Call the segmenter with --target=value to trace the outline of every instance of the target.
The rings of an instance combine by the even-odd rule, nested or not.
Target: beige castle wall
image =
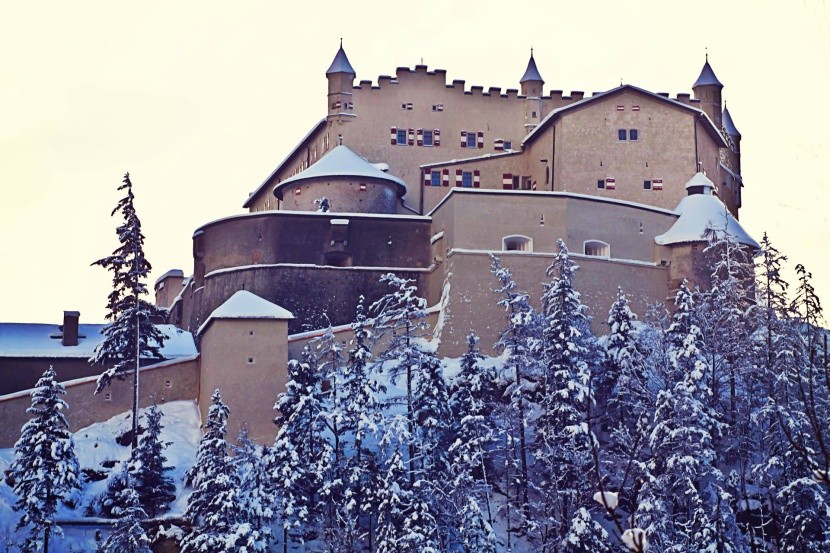
[[[170,307],[177,296],[182,290],[182,284],[184,280],[184,277],[174,276],[166,277],[162,282],[157,283],[155,287],[155,305],[162,307]]]
[[[275,415],[272,408],[280,391],[284,391],[287,378],[286,367],[288,359],[287,338],[287,322],[283,320],[217,319],[211,323],[202,335],[201,346],[202,371],[199,395],[199,407],[204,421],[214,390],[219,389],[223,400],[230,409],[228,425],[229,440],[235,440],[243,424],[247,424],[251,437],[262,443],[271,443],[277,430],[272,421]]]
[[[132,410],[132,380],[115,381],[102,393],[95,395],[96,377],[89,377],[65,383],[67,393],[65,399],[69,406],[65,413],[73,431],[110,418],[114,416]],[[140,407],[146,407],[155,402],[160,404],[172,401],[197,399],[199,387],[199,358],[189,358],[182,360],[165,362],[142,368],[140,372]],[[13,447],[19,436],[21,427],[31,417],[25,411],[31,404],[30,390],[0,397],[0,448]]]
[[[441,355],[454,357],[463,354],[466,348],[465,337],[472,328],[481,337],[481,350],[488,354],[495,353],[494,345],[500,332],[507,326],[506,311],[497,305],[498,297],[493,291],[499,284],[490,272],[491,259],[486,252],[452,252],[448,260],[451,292],[439,349]],[[615,298],[618,284],[625,283],[625,291],[632,303],[632,309],[642,318],[650,304],[664,302],[668,293],[666,268],[578,256],[573,257],[580,268],[575,278],[575,286],[582,295],[583,302],[591,306],[588,314],[593,317],[592,329],[595,334],[607,334],[606,320],[607,312]],[[544,274],[554,258],[549,254],[528,254],[509,252],[498,252],[502,265],[511,269],[519,289],[529,292],[534,308],[539,309],[544,283],[551,280]]]
[[[380,213],[397,214],[399,201],[397,194],[399,187],[391,183],[369,179],[360,180],[330,178],[330,179],[308,180],[287,184],[282,191],[283,198],[281,202],[281,208],[286,210],[303,211],[318,211],[319,207],[316,201],[325,197],[329,200],[331,213]]]

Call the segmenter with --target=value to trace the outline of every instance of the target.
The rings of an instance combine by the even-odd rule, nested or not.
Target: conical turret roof
[[[718,79],[708,61],[708,54],[705,63],[698,78],[693,85],[693,89],[699,86],[710,85],[719,86],[717,87],[723,88],[723,84]]]
[[[530,81],[536,81],[544,83],[544,81],[539,72],[533,55],[533,51],[531,49],[531,55],[525,72],[519,82],[522,83]]]
[[[326,72],[326,75],[337,73],[345,73],[353,75],[356,74],[348,59],[348,58],[343,48],[342,41],[340,47],[332,63]]]
[[[742,134],[737,130],[729,112],[727,108],[724,108],[722,116],[723,125],[727,133],[732,137],[740,139]]]

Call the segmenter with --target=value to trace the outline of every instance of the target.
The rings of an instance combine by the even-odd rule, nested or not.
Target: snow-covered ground
[[[183,474],[194,462],[200,435],[200,417],[198,408],[194,401],[176,401],[160,405],[159,408],[163,414],[161,440],[171,444],[164,450],[168,465],[173,467],[171,474],[177,487],[177,499],[166,516],[179,516],[184,512],[186,505],[186,495],[183,491]],[[129,456],[129,447],[119,445],[115,439],[131,428],[130,413],[123,413],[106,421],[78,430],[74,434],[75,447],[81,468],[108,473],[119,470],[121,465]],[[101,525],[73,526],[68,522],[84,518],[84,510],[93,498],[106,490],[106,479],[91,482],[84,478],[83,489],[71,498],[77,506],[73,509],[64,504],[59,507],[58,517],[66,535],[64,539],[57,539],[50,548],[51,553],[69,553],[95,550],[94,535]],[[8,539],[13,545],[22,540],[22,530],[19,539],[14,530],[20,515],[11,508],[17,499],[4,480],[0,485],[0,550],[4,551]],[[5,473],[13,459],[14,449],[0,449],[0,473]]]

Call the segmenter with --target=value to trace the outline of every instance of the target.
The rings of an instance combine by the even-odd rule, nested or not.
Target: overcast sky
[[[827,214],[830,111],[825,100],[830,79],[830,2],[819,0],[666,2],[442,1],[394,2],[197,2],[0,2],[0,311],[0,321],[59,323],[63,310],[80,310],[82,322],[102,322],[110,275],[89,263],[110,253],[117,245],[110,213],[120,195],[115,191],[125,170],[131,173],[153,272],[148,285],[169,268],[192,272],[191,235],[198,226],[214,219],[243,212],[241,204],[326,110],[326,71],[341,38],[359,79],[373,79],[422,62],[468,84],[517,88],[532,45],[546,88],[592,92],[609,89],[623,81],[657,92],[689,92],[702,66],[706,47],[742,141],[744,189],[741,222],[758,240],[766,230],[780,250],[813,273],[817,290],[830,307],[830,225]]]

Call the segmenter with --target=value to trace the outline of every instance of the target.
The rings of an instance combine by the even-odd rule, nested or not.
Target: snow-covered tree
[[[103,330],[104,339],[96,348],[90,362],[107,368],[99,377],[96,389],[97,394],[110,384],[113,379],[124,379],[131,375],[133,380],[132,447],[136,447],[138,430],[139,365],[141,358],[162,359],[160,351],[166,336],[153,324],[153,319],[161,314],[160,310],[142,298],[147,292],[146,279],[151,269],[143,251],[144,237],[141,230],[141,223],[135,211],[132,184],[127,172],[118,190],[126,190],[124,197],[118,202],[111,215],[120,213],[124,222],[115,229],[120,245],[109,255],[92,263],[112,272],[112,290],[108,296],[106,319],[110,322]]]
[[[122,490],[117,500],[117,505],[113,510],[113,514],[118,518],[112,531],[101,546],[100,551],[104,553],[151,553],[150,540],[141,523],[148,516],[141,506],[138,494],[134,489],[127,487]]]
[[[54,369],[50,366],[40,378],[31,394],[32,402],[27,411],[33,417],[21,428],[21,435],[14,448],[14,459],[9,469],[13,481],[12,488],[18,499],[14,506],[15,510],[23,513],[18,524],[18,529],[29,527],[29,535],[21,547],[25,552],[42,551],[48,553],[51,537],[63,534],[55,519],[58,503],[80,487],[79,480],[80,470],[67,420],[63,412],[68,406],[61,396],[66,394],[64,386],[57,381]]]
[[[570,526],[562,542],[561,552],[566,553],[610,553],[612,550],[610,543],[608,534],[605,529],[594,520],[589,512],[584,508],[579,508],[574,514],[570,522]]]
[[[292,359],[288,365],[288,379],[285,392],[280,395],[275,406],[279,413],[276,422],[279,426],[274,445],[269,449],[266,462],[268,473],[278,497],[277,510],[282,519],[284,551],[293,531],[300,540],[304,540],[310,522],[318,519],[320,508],[320,493],[333,463],[333,449],[326,437],[327,430],[324,415],[326,409],[320,376],[313,353],[306,346],[302,362]]]
[[[275,515],[274,510],[277,499],[268,475],[263,448],[249,437],[247,427],[243,426],[237,440],[237,444],[233,447],[234,455],[232,462],[237,474],[239,485],[237,499],[240,507],[235,525],[238,538],[237,543],[251,553],[268,551],[272,533],[271,526]]]
[[[459,520],[458,537],[459,545],[465,553],[497,553],[497,540],[491,524],[476,498],[472,495],[467,495],[459,513]]]
[[[133,450],[131,475],[133,482],[133,487],[138,494],[139,500],[142,507],[149,516],[154,517],[168,510],[169,504],[176,498],[176,487],[172,478],[166,474],[174,468],[165,464],[167,460],[164,454],[164,449],[171,443],[160,441],[160,434],[163,427],[161,423],[162,413],[155,404],[145,413],[146,425],[146,430],[141,437],[137,448]]]
[[[241,505],[239,499],[239,478],[233,463],[228,454],[228,446],[226,438],[229,409],[222,401],[220,393],[217,389],[212,396],[207,418],[204,426],[206,430],[198,446],[196,464],[186,473],[186,480],[193,489],[188,501],[185,517],[191,525],[191,529],[185,536],[181,543],[182,553],[188,553],[236,550],[245,537],[237,523]]]
[[[557,254],[547,272],[552,279],[545,287],[543,299],[542,360],[545,372],[543,397],[538,421],[536,453],[542,479],[538,485],[544,515],[540,515],[543,530],[562,538],[580,499],[588,489],[586,480],[582,477],[591,465],[590,449],[591,437],[587,421],[588,404],[593,401],[591,389],[591,363],[595,354],[586,313],[587,307],[583,304],[573,282],[578,267],[574,264],[563,241],[559,238]]]

